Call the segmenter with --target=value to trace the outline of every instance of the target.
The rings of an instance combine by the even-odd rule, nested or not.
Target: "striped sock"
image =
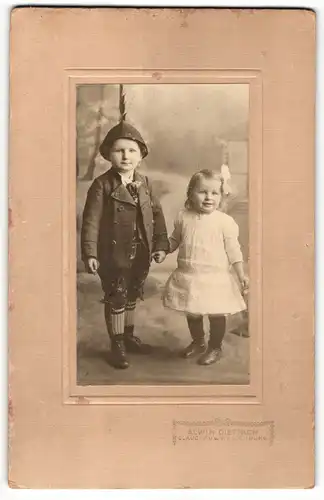
[[[136,301],[131,301],[133,302],[127,302],[126,306],[125,317],[125,325],[126,327],[133,326],[134,324],[135,315]]]
[[[124,308],[120,308],[122,309],[114,310],[116,309],[111,309],[111,327],[112,335],[123,335],[124,333],[125,321],[125,312]]]

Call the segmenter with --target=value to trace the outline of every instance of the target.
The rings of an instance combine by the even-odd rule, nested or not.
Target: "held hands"
[[[99,267],[99,263],[97,259],[91,257],[90,259],[89,257],[86,263],[87,271],[88,273],[96,275]]]
[[[86,261],[87,272],[91,274],[96,275],[99,267],[99,263],[97,259],[90,257],[92,258],[88,258],[87,263]],[[165,260],[166,256],[166,252],[161,250],[159,251],[153,252],[152,257],[157,263],[161,263]]]
[[[158,251],[153,252],[152,257],[154,259],[156,263],[161,263],[165,260],[166,256],[166,252],[162,250]]]

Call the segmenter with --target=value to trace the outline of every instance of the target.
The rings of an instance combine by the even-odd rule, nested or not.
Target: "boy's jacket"
[[[122,268],[129,267],[131,263],[130,256],[132,252],[132,246],[134,231],[134,224],[136,220],[138,207],[136,203],[127,189],[121,182],[120,177],[112,168],[94,180],[89,190],[83,214],[81,237],[81,247],[83,260],[93,257],[99,260],[101,270],[117,267]],[[138,194],[140,209],[143,223],[143,227],[150,259],[152,252],[159,250],[168,251],[169,247],[166,225],[161,205],[152,192],[152,189],[147,178],[135,171],[133,180],[139,183]]]

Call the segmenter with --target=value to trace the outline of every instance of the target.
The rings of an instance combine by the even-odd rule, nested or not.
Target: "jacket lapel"
[[[135,171],[134,178],[135,181],[140,182],[138,193],[139,202],[141,207],[147,204],[150,200],[150,196],[149,189],[146,182],[144,177],[142,175]]]
[[[128,203],[136,207],[136,203],[131,195],[127,189],[122,183],[120,178],[119,177],[115,172],[112,172],[112,186],[111,197],[119,201],[124,203]]]
[[[151,194],[145,177],[135,171],[134,180],[140,183],[138,191],[138,197],[143,221],[144,229],[148,245],[151,250],[152,244],[153,234],[152,213]]]

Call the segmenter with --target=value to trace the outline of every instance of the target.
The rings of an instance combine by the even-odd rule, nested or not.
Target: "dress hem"
[[[181,308],[172,307],[169,305],[164,304],[165,308],[173,310],[177,312],[181,312],[186,314],[201,315],[227,315],[225,316],[234,315],[243,312],[247,310],[247,307],[237,310],[228,312],[216,311],[214,310],[213,312],[209,311],[202,311],[204,312],[199,311],[187,310],[183,308],[179,309]]]

